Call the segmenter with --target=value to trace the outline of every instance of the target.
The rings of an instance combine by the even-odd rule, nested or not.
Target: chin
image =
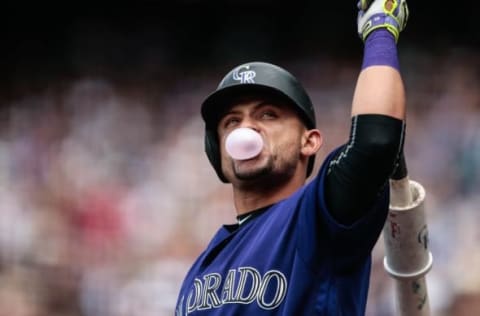
[[[271,163],[267,160],[267,161],[263,160],[263,161],[258,158],[237,162],[234,162],[233,167],[233,171],[235,179],[244,180],[254,180],[260,177],[263,177],[267,175],[272,172],[272,167]]]
[[[240,172],[235,173],[235,177],[236,179],[245,181],[252,180],[256,180],[260,178],[263,178],[269,174],[269,171],[264,169],[256,169],[258,170],[253,170],[249,172],[244,172],[238,173]]]

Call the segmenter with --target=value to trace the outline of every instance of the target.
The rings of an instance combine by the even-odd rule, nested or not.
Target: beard
[[[289,155],[270,155],[262,159],[260,158],[256,158],[249,161],[238,162],[232,161],[232,168],[234,177],[246,186],[250,186],[253,184],[261,185],[270,187],[274,187],[289,180],[294,174],[298,164],[299,154],[291,151]]]
[[[272,172],[273,168],[273,160],[268,158],[263,164],[249,167],[244,167],[245,163],[238,164],[232,161],[234,175],[237,179],[245,181],[252,180],[256,179],[260,177],[266,176]],[[251,162],[247,162],[248,165]]]

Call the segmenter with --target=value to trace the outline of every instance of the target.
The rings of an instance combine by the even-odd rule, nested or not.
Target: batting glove
[[[358,33],[361,39],[364,41],[370,33],[376,29],[385,28],[394,35],[396,41],[398,41],[400,32],[404,29],[407,23],[409,12],[406,0],[359,0],[357,5],[359,10],[357,19]]]

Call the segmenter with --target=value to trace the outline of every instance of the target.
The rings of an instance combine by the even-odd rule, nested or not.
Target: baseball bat
[[[428,231],[426,220],[424,204],[426,192],[421,184],[409,179],[405,158],[402,151],[397,169],[390,178],[390,204],[388,217],[383,230],[385,248],[384,267],[388,274],[395,280],[395,302],[396,314],[400,316],[430,316],[430,308],[426,280],[426,275],[432,266],[433,258],[428,246]]]

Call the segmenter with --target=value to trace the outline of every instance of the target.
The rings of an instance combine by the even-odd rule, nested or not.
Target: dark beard
[[[276,170],[275,171],[273,159],[267,165],[262,168],[257,169],[247,173],[237,173],[234,167],[234,171],[235,176],[240,182],[240,186],[246,189],[250,189],[261,190],[263,189],[267,191],[276,187],[284,183],[289,181],[293,175],[295,171],[295,164],[287,164],[283,166],[282,171]]]
[[[239,173],[234,169],[234,173],[236,178],[240,180],[245,181],[253,180],[264,177],[271,173],[273,168],[272,164],[268,164],[268,165],[262,168],[250,171],[251,172],[243,173]]]

